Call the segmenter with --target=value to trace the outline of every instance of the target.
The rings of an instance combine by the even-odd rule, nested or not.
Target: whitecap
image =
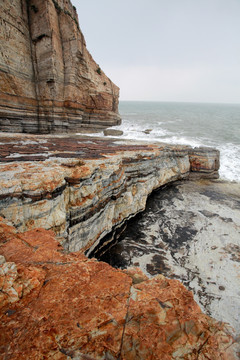
[[[240,182],[240,146],[233,144],[229,143],[218,147],[220,151],[220,164],[221,164],[219,173],[221,178],[227,180]]]
[[[185,137],[171,136],[172,137],[168,137],[161,140],[162,141],[165,143],[174,144],[184,145],[188,145],[193,147],[197,147],[204,146],[204,144],[198,139],[197,138],[195,139]]]

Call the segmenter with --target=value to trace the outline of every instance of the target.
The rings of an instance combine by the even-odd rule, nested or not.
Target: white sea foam
[[[175,135],[174,136],[168,137],[161,140],[162,141],[166,143],[172,144],[187,145],[191,146],[192,147],[197,147],[204,146],[204,145],[200,140],[196,139],[187,138],[183,137],[179,137]]]
[[[222,104],[204,104],[166,103],[124,102],[120,104],[120,109],[123,120],[121,125],[112,128],[123,131],[123,135],[118,138],[120,139],[139,140],[151,142],[156,141],[173,144],[188,145],[194,147],[207,146],[214,147],[220,150],[220,177],[227,180],[240,182],[240,134],[239,130],[240,106],[226,106]],[[103,135],[103,133],[93,134],[98,137]]]
[[[127,119],[122,121],[121,125],[114,128],[124,131],[123,132],[122,138],[137,140],[156,141],[173,144],[188,145],[193,147],[208,146],[215,147],[220,150],[220,171],[219,169],[220,178],[230,181],[235,181],[240,182],[240,140],[239,144],[227,143],[221,143],[220,139],[216,139],[212,133],[208,132],[199,137],[194,137],[186,136],[186,132],[184,128],[180,129],[177,134],[166,129],[166,123],[161,121],[151,122],[138,122],[134,119]],[[147,129],[153,129],[148,135],[143,132]],[[178,118],[175,121],[184,123],[182,119]],[[222,136],[224,139],[224,132]],[[168,122],[168,124],[172,122]]]
[[[113,127],[115,129],[122,130],[123,134],[120,138],[132,140],[140,140],[149,142],[153,141],[157,141],[172,144],[188,145],[193,147],[208,146],[212,146],[218,148],[220,151],[220,169],[219,173],[221,178],[230,181],[235,181],[240,182],[240,146],[229,143],[224,145],[220,145],[212,142],[206,139],[190,138],[187,137],[174,135],[170,132],[165,130],[158,127],[153,129],[149,134],[144,133],[144,130],[148,129],[147,125],[143,130],[143,127],[134,124],[128,121],[126,121],[121,125]],[[103,136],[103,133],[92,134],[96,137]]]
[[[188,145],[192,147],[209,146],[215,147],[220,150],[220,171],[219,169],[220,178],[230,181],[235,181],[240,182],[240,146],[229,143],[224,145],[220,145],[210,141],[209,139],[192,138],[188,137],[174,135],[170,132],[165,130],[158,127],[153,129],[149,134],[145,134],[144,130],[148,129],[147,124],[144,129],[140,126],[127,121],[118,126],[112,128],[122,130],[124,134],[118,139],[122,138],[132,140],[140,140],[149,142],[153,141],[155,142],[157,141],[171,144]],[[99,136],[103,136],[103,133],[94,134],[92,135]],[[149,125],[149,129],[151,128]]]
[[[240,182],[240,146],[235,145],[230,143],[217,147],[220,151],[220,165],[221,163],[220,170],[220,177],[227,180]]]
[[[159,128],[154,128],[156,129],[146,126],[142,126],[138,124],[134,124],[128,121],[124,121],[121,125],[112,127],[110,128],[123,131],[123,136],[122,134],[121,138],[132,140],[154,141],[161,141],[161,138],[166,136],[171,133],[163,129]],[[91,136],[100,137],[104,136],[103,132],[92,134],[91,135]],[[146,130],[150,131],[148,132],[150,133],[145,133]]]

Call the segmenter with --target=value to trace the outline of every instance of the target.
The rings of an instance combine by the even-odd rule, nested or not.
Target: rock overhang
[[[149,143],[100,138],[84,136],[43,136],[23,135],[13,136],[9,135],[0,137],[0,165],[1,169],[0,214],[8,218],[21,231],[41,227],[54,230],[57,235],[62,238],[66,248],[72,251],[91,248],[114,227],[119,226],[127,219],[144,210],[147,197],[155,189],[172,181],[193,177],[218,177],[219,153],[216,149],[193,149],[187,146],[171,145],[160,143],[149,144]]]

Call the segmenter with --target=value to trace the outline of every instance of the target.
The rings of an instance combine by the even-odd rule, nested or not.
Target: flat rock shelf
[[[240,331],[240,200],[240,184],[217,181],[212,182],[206,181],[192,182],[177,182],[155,193],[148,199],[145,211],[130,221],[121,235],[117,244],[109,249],[100,259],[109,263],[113,266],[123,268],[130,266],[138,266],[149,276],[160,274],[173,279],[180,279],[189,290],[193,291],[195,299],[201,307],[203,311],[217,319],[229,323],[239,335]]]

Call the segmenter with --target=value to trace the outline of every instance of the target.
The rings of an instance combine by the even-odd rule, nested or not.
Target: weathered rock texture
[[[189,159],[191,166],[191,174],[190,178],[193,179],[198,179],[200,174],[201,178],[218,178],[218,173],[216,173],[214,177],[214,175],[212,169],[219,169],[220,164],[219,163],[219,156],[216,156],[216,150],[212,148],[201,147],[199,148],[195,148],[191,151],[190,149],[189,154]]]
[[[86,360],[114,359],[131,360],[140,359],[169,360],[173,359],[180,360],[186,359],[190,360],[237,360],[237,345],[222,325],[202,313],[198,305],[194,302],[192,294],[177,280],[169,280],[160,275],[150,280],[137,269],[132,269],[125,272],[111,268],[108,264],[90,260],[80,253],[65,254],[52,232],[41,229],[20,233],[0,219],[0,250],[7,261],[0,266],[0,358],[13,360],[42,359],[61,360],[65,359]]]
[[[106,140],[95,138],[71,137],[38,137],[21,135],[17,137],[0,137],[0,154],[1,158],[0,171],[0,215],[12,221],[15,226],[21,231],[40,227],[53,230],[62,240],[65,247],[71,251],[93,249],[103,237],[128,219],[144,209],[148,195],[155,189],[169,182],[186,178],[192,173],[191,164],[189,160],[189,153],[193,154],[194,150],[186,146],[171,146],[164,144],[155,144],[119,142],[115,140]],[[219,151],[206,149],[203,175],[216,176]],[[201,176],[201,170],[199,166],[197,170]],[[200,157],[204,157],[203,149]]]
[[[84,126],[94,128],[118,124],[120,120],[118,113],[118,102],[119,90],[103,72],[93,59],[86,48],[85,40],[80,30],[76,11],[69,0],[2,0],[0,4],[0,131],[34,133],[43,133],[76,132]]]

